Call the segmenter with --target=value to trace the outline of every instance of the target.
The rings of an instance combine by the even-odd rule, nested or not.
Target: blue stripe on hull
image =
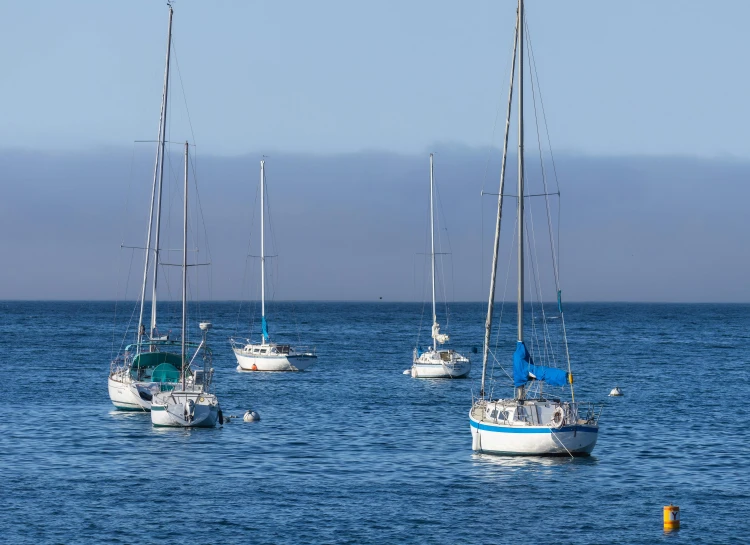
[[[589,426],[565,426],[561,428],[539,427],[535,426],[531,427],[525,427],[503,426],[491,425],[480,423],[470,419],[471,426],[481,430],[500,433],[551,433],[572,432],[574,431],[586,433],[598,433],[598,428]]]

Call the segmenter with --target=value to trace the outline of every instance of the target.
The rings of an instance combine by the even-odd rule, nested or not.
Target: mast
[[[264,196],[265,188],[264,165],[264,160],[260,160],[260,178],[261,188],[260,192],[261,198],[261,275],[261,307],[262,315],[263,341],[262,345],[266,343],[265,336],[266,325],[265,324],[265,275],[264,226]]]
[[[185,142],[184,187],[184,206],[183,213],[184,217],[183,224],[183,250],[182,273],[182,298],[181,353],[182,364],[181,365],[182,386],[183,392],[185,389],[186,355],[186,320],[187,310],[186,305],[187,301],[187,241],[188,219],[188,141]]]
[[[496,279],[502,212],[504,186],[511,114],[515,68],[517,39],[518,35],[518,12],[517,15],[511,69],[507,112],[504,139],[499,191],[498,196],[498,208],[494,244],[489,298],[487,316],[485,326],[485,334],[483,350],[483,357],[482,376],[480,392],[480,397],[484,398],[486,372],[492,325],[496,284]]]
[[[145,250],[144,269],[140,305],[137,341],[137,352],[140,353],[142,338],[141,331],[143,324],[144,305],[151,251],[151,236],[153,220],[154,204],[154,199],[156,191],[157,177],[157,170],[160,159],[160,150],[157,144],[157,154],[155,162],[153,179],[149,220]],[[163,132],[166,102],[166,82],[163,96],[159,124],[158,136],[157,140],[163,143]],[[173,11],[169,3],[167,59],[165,82],[168,74],[171,38],[172,17]],[[159,201],[161,196],[161,183],[159,189]],[[152,305],[152,313],[155,310],[155,305]],[[152,314],[152,325],[154,322],[154,318]],[[158,240],[158,227],[157,229],[157,242]],[[156,279],[156,271],[153,278]],[[158,241],[156,245],[158,249]]]
[[[434,210],[433,197],[434,187],[433,164],[433,154],[430,152],[430,216],[431,238],[431,265],[432,287],[432,299],[433,335],[433,351],[437,352],[437,341],[435,331],[435,324],[437,323],[436,310],[436,298],[435,275],[434,227]]]
[[[523,342],[524,296],[524,254],[523,250],[524,236],[524,154],[523,111],[523,86],[524,76],[523,69],[524,9],[523,0],[519,0],[518,16],[519,24],[518,32],[519,68],[519,90],[518,99],[519,103],[518,122],[518,248],[518,342]],[[523,399],[524,395],[523,386],[517,392],[518,399]]]
[[[164,155],[166,135],[166,124],[168,101],[168,92],[169,76],[171,44],[171,36],[173,9],[170,3],[168,3],[169,9],[169,18],[168,35],[162,103],[160,121],[159,141],[157,147],[158,185],[157,209],[155,239],[152,296],[151,325],[150,330],[152,338],[155,333],[156,327],[157,305],[157,291],[158,269],[160,246],[160,230],[161,210],[164,164]],[[156,182],[156,165],[155,167],[154,177]]]

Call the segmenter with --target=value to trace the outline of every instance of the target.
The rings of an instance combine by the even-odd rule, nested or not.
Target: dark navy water
[[[480,377],[480,355],[476,355],[470,380],[417,381],[401,373],[409,367],[423,306],[419,304],[277,303],[269,318],[272,336],[315,344],[320,359],[309,373],[239,374],[226,338],[237,332],[238,303],[201,304],[200,317],[212,320],[216,390],[226,414],[240,415],[250,407],[262,415],[260,423],[235,422],[213,430],[152,429],[149,415],[114,411],[107,396],[106,381],[113,342],[114,304],[79,302],[0,302],[0,376],[2,380],[0,450],[0,543],[357,543],[545,543],[568,544],[621,543],[744,543],[750,541],[748,358],[750,351],[750,305],[569,304],[566,312],[578,397],[603,404],[600,438],[592,458],[505,458],[473,454],[467,414]],[[480,304],[455,304],[451,316],[452,346],[466,353],[481,346],[484,307]],[[662,506],[671,503],[681,506],[682,530],[669,535],[662,531]],[[624,388],[624,398],[606,397],[614,385]],[[132,305],[119,305],[118,320],[129,317]],[[123,331],[118,324],[116,349]]]

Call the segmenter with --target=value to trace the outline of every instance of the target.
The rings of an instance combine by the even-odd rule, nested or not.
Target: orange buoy
[[[251,368],[253,371],[257,371],[257,365],[255,364],[253,364]]]
[[[663,507],[663,518],[664,530],[667,531],[678,530],[680,527],[680,508],[671,504]]]

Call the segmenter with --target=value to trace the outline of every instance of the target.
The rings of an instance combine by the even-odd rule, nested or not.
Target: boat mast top
[[[433,154],[430,152],[430,219],[431,241],[431,267],[432,289],[432,307],[433,331],[434,333],[434,327],[437,322],[436,309],[436,297],[435,274],[435,259],[434,236],[434,196],[433,198],[434,188],[433,161]],[[433,333],[433,351],[437,351],[437,339],[435,334]]]
[[[260,160],[260,181],[261,223],[261,304],[262,320],[265,320],[265,252],[264,248],[265,243],[264,234],[264,203],[265,183],[264,166],[265,160]],[[266,344],[265,336],[262,336],[263,340],[263,344]]]
[[[187,356],[186,351],[186,329],[187,307],[187,247],[188,213],[188,161],[189,145],[187,141],[185,143],[184,162],[184,207],[183,212],[184,216],[183,223],[183,250],[182,273],[182,298],[181,351],[181,358],[182,362],[181,367],[182,389],[185,390],[185,380]]]
[[[488,308],[485,326],[485,334],[483,348],[483,357],[482,376],[480,392],[480,397],[483,398],[485,393],[485,383],[493,316],[496,284],[496,278],[499,249],[500,232],[502,215],[503,197],[510,127],[516,56],[516,51],[518,40],[518,12],[517,15],[511,67],[508,101],[500,178],[500,185],[498,195],[498,208],[495,233]]]
[[[152,302],[150,336],[156,335],[157,305],[157,289],[160,241],[161,208],[163,188],[164,158],[166,135],[166,125],[168,101],[169,72],[170,68],[172,23],[173,11],[172,5],[168,3],[169,9],[169,18],[168,35],[162,103],[160,119],[159,141],[157,145],[157,157],[155,166],[154,177],[156,184],[157,169],[158,165],[158,188],[156,210],[155,243],[154,250],[154,265],[152,289]]]

